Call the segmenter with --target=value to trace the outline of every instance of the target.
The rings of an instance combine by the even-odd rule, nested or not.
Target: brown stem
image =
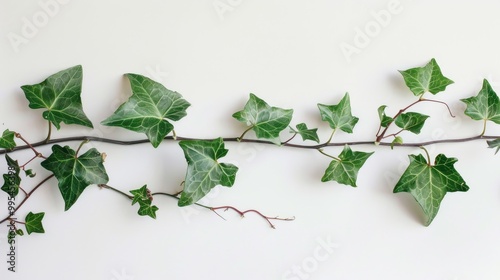
[[[253,212],[254,213],[258,215],[267,221],[270,226],[274,229],[275,228],[274,224],[272,224],[271,220],[290,221],[296,220],[295,219],[295,217],[289,218],[270,217],[265,215],[258,211],[253,209],[242,211],[232,206],[220,206],[218,207],[212,207],[211,210],[215,212],[217,210],[224,209],[224,211],[231,210],[235,211],[237,213],[242,217],[247,213]]]
[[[15,137],[22,140],[26,145],[26,147],[31,149],[35,154],[35,157],[41,157],[45,159],[47,158],[45,157],[34,148],[34,145],[30,144],[20,133],[15,133]],[[10,151],[12,151],[16,150],[15,148]],[[43,142],[47,143],[44,141],[42,141],[43,144]]]
[[[378,143],[383,139],[385,134],[389,128],[391,124],[395,121],[396,118],[407,110],[411,107],[423,101],[423,99],[418,99],[418,100],[412,103],[406,107],[400,110],[399,111],[392,119],[393,119],[392,121],[388,123],[384,130],[376,137],[376,142]]]
[[[54,173],[43,180],[32,189],[25,197],[12,213],[11,213],[5,218],[0,221],[0,225],[1,224],[10,219],[21,207],[29,198],[37,189],[54,176]]]

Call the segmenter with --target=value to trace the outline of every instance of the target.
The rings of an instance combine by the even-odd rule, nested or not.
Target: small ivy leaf
[[[45,233],[45,231],[42,224],[42,220],[45,214],[44,212],[34,214],[34,213],[31,212],[26,216],[25,223],[26,230],[29,235],[32,233]]]
[[[403,144],[403,138],[399,136],[396,136],[392,142],[391,143],[391,150],[393,149],[394,145],[399,144]]]
[[[35,174],[32,169],[27,169],[29,170],[24,170],[26,178],[27,177],[34,178],[36,176],[36,172]]]
[[[93,184],[106,184],[109,179],[103,164],[101,154],[94,148],[90,149],[82,155],[77,156],[75,151],[68,146],[62,147],[55,144],[52,148],[52,154],[40,164],[46,169],[53,172],[58,181],[58,186],[65,203],[65,211],[67,211],[77,200],[86,187]]]
[[[15,235],[24,236],[24,233],[22,229],[16,229],[15,233],[17,234]]]
[[[402,71],[399,71],[402,75],[407,86],[412,91],[415,96],[420,96],[427,92],[429,92],[435,95],[440,92],[445,90],[447,86],[454,83],[454,82],[443,75],[440,68],[437,63],[434,57],[428,64],[423,67],[417,67]]]
[[[140,200],[139,203],[140,209],[139,207],[138,214],[141,216],[150,216],[151,218],[156,219],[156,211],[160,209],[157,206],[153,205],[151,200]]]
[[[353,187],[357,187],[356,182],[358,173],[360,169],[364,164],[367,159],[373,154],[373,152],[369,153],[364,152],[352,151],[348,145],[345,145],[343,150],[338,157],[340,161],[333,159],[325,171],[324,175],[321,180],[323,182],[331,181],[335,181],[341,184],[349,185]]]
[[[412,112],[408,112],[410,113],[405,113],[400,115],[395,119],[395,123],[396,125],[404,130],[406,130],[416,134],[419,134],[421,130],[424,125],[426,120],[429,116],[418,113]]]
[[[305,123],[301,123],[296,125],[297,131],[293,129],[291,129],[293,133],[297,133],[302,136],[303,141],[310,140],[314,141],[318,143],[320,142],[317,132],[317,128],[311,129],[309,129]]]
[[[21,87],[25,95],[29,102],[29,107],[33,109],[47,109],[43,114],[43,118],[51,122],[58,129],[60,129],[60,123],[63,122],[66,124],[76,124],[93,128],[92,122],[88,119],[83,110],[81,99],[82,80],[83,74],[82,66],[78,65],[61,71],[50,76],[41,83],[32,85],[25,85]]]
[[[457,162],[457,158],[448,158],[444,155],[440,154],[436,157],[434,166],[429,163],[421,154],[418,155],[409,155],[410,163],[393,190],[394,193],[405,192],[410,193],[419,204],[423,210],[427,218],[425,225],[429,226],[437,214],[442,200],[447,192],[454,192],[458,191],[465,192],[469,189],[464,180],[454,167],[454,163]]]
[[[150,191],[147,187],[147,185],[144,185],[144,186],[140,188],[135,190],[131,190],[130,193],[133,194],[132,205],[139,203],[139,207],[138,214],[141,216],[149,216],[154,219],[156,219],[156,211],[160,209],[156,206],[152,205],[152,196]]]
[[[474,120],[489,120],[494,122],[500,125],[500,101],[498,96],[489,83],[486,79],[484,79],[482,88],[479,92],[475,97],[470,97],[465,99],[461,99],[467,106],[465,111],[465,115],[469,116]]]
[[[352,133],[353,129],[357,122],[358,122],[359,118],[352,116],[351,112],[350,99],[349,95],[347,92],[337,105],[331,105],[317,104],[323,121],[327,121],[332,129],[340,129],[345,132]]]
[[[245,105],[243,110],[236,112],[232,116],[239,121],[244,123],[252,128],[258,139],[267,139],[278,145],[282,143],[279,138],[279,133],[288,127],[293,115],[293,109],[284,109],[276,107],[272,107],[263,100],[259,98],[251,92],[249,99]]]
[[[5,131],[4,130],[1,138],[0,136],[0,148],[4,148],[10,150],[8,149],[12,149],[17,146],[14,140],[15,132],[14,132],[7,129]]]
[[[386,127],[391,123],[393,122],[393,118],[389,117],[385,114],[385,108],[388,106],[384,105],[383,105],[378,108],[378,113],[379,117],[381,124],[380,122],[381,127]]]
[[[6,154],[5,156],[9,170],[7,174],[3,174],[4,183],[1,189],[5,192],[12,198],[16,197],[18,195],[21,181],[21,177],[19,176],[20,172],[20,168],[17,160],[13,160],[10,156]]]
[[[496,148],[495,152],[495,156],[497,154],[500,149],[500,139],[494,139],[496,140],[487,141],[487,143],[490,149],[491,148]]]
[[[147,185],[144,185],[144,186],[140,188],[135,190],[131,190],[130,193],[134,196],[132,200],[132,205],[142,200],[151,200],[150,197],[151,195],[148,189],[147,190]]]
[[[226,155],[228,150],[224,148],[224,143],[221,137],[214,140],[188,140],[180,141],[179,144],[183,150],[188,165],[182,193],[178,203],[179,206],[187,206],[196,202],[205,196],[213,188],[218,185],[230,187],[234,184],[236,175],[238,169],[235,165],[223,163],[219,163],[218,160]]]
[[[191,104],[184,99],[179,93],[166,89],[163,85],[144,76],[136,74],[126,74],[130,82],[132,90],[132,96],[115,111],[112,115],[100,123],[104,125],[121,127],[136,132],[145,133],[151,143],[155,148],[159,146],[164,137],[172,131],[174,127],[167,119],[174,121],[178,121],[187,115],[186,110]]]

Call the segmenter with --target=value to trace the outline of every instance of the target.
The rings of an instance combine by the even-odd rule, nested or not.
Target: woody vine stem
[[[20,203],[9,205],[9,211],[0,223],[9,222],[13,228],[9,234],[9,238],[25,234],[19,225],[24,225],[28,234],[45,232],[42,223],[45,213],[29,212],[24,221],[18,221],[14,216],[36,190],[53,178],[57,179],[57,183],[65,205],[65,210],[69,210],[88,186],[93,185],[112,191],[131,201],[132,205],[139,204],[138,215],[156,218],[158,207],[152,203],[154,197],[165,196],[175,200],[180,207],[195,205],[213,212],[221,217],[219,210],[231,210],[242,216],[252,213],[262,218],[274,229],[273,220],[288,221],[295,219],[268,216],[255,209],[241,210],[233,206],[208,206],[198,202],[216,186],[232,187],[235,183],[238,166],[220,161],[229,151],[225,147],[225,142],[253,143],[300,149],[314,149],[331,160],[320,181],[356,187],[358,174],[364,164],[374,152],[356,151],[350,148],[356,146],[376,148],[380,146],[401,147],[421,147],[423,154],[409,155],[409,165],[394,187],[394,193],[406,192],[412,195],[427,217],[424,223],[427,227],[436,216],[441,202],[447,192],[465,192],[470,188],[454,166],[457,159],[438,154],[433,162],[425,146],[433,144],[455,143],[486,140],[490,148],[500,149],[500,135],[485,135],[488,122],[500,123],[500,99],[486,79],[477,95],[462,100],[467,106],[464,114],[475,120],[482,121],[482,132],[475,136],[419,142],[405,142],[401,136],[403,132],[419,134],[429,116],[416,112],[408,112],[420,103],[435,103],[444,107],[451,117],[455,117],[448,104],[442,101],[423,97],[430,94],[435,95],[445,90],[453,81],[443,75],[435,59],[431,59],[425,66],[399,71],[410,91],[417,99],[398,111],[391,117],[386,114],[387,105],[381,105],[377,111],[380,123],[372,140],[337,142],[333,140],[336,133],[352,133],[359,119],[351,114],[350,94],[346,93],[335,105],[317,104],[321,120],[329,124],[331,134],[327,141],[320,142],[316,128],[310,128],[304,123],[291,126],[293,110],[271,106],[252,93],[243,109],[233,114],[234,118],[246,125],[240,137],[206,139],[177,136],[172,123],[186,116],[186,109],[191,105],[179,93],[169,90],[159,83],[139,74],[126,74],[132,89],[132,96],[100,124],[108,126],[116,126],[146,135],[147,139],[131,141],[89,136],[78,136],[52,139],[52,125],[60,130],[60,122],[93,128],[93,124],[84,113],[81,98],[83,70],[81,66],[75,66],[52,75],[40,83],[21,87],[32,109],[44,109],[43,116],[48,122],[48,135],[44,140],[30,144],[20,133],[8,129],[0,136],[0,154],[5,154],[8,170],[3,176],[4,183],[1,189],[9,195],[9,202],[14,201],[21,191],[24,195]],[[104,166],[106,155],[93,148],[85,150],[85,144],[90,141],[120,145],[133,145],[149,143],[155,148],[165,141],[176,142],[183,151],[187,164],[186,175],[178,193],[154,192],[146,185],[126,192],[107,184],[109,179]],[[27,167],[37,161],[41,160],[40,166],[53,173],[40,181],[28,192],[21,175],[21,169],[25,174],[26,179],[36,177],[35,172]],[[9,154],[30,149],[34,155],[22,165]],[[51,145],[52,155],[46,156],[39,152],[37,147]],[[333,155],[325,150],[330,147],[344,147],[339,155]],[[80,142],[76,150],[59,143]],[[301,144],[296,136],[301,136],[302,141],[313,141],[317,144]],[[287,128],[292,135],[281,140]],[[252,130],[255,134],[255,139],[248,135]],[[15,139],[24,143],[18,146]]]

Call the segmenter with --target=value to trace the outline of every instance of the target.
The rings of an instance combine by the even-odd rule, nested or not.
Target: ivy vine
[[[467,192],[469,187],[454,165],[458,160],[439,153],[433,161],[425,147],[431,144],[487,140],[488,147],[500,150],[500,136],[486,136],[485,132],[488,121],[500,124],[500,99],[486,79],[477,95],[460,100],[467,105],[464,114],[475,120],[482,121],[483,130],[479,135],[463,138],[438,140],[418,143],[405,141],[400,135],[404,130],[419,135],[429,116],[411,110],[416,104],[424,102],[442,105],[451,116],[455,116],[446,102],[427,97],[444,91],[453,81],[443,75],[435,58],[425,65],[400,71],[406,85],[416,99],[392,116],[386,114],[387,105],[381,105],[377,111],[380,122],[373,139],[364,141],[332,142],[337,131],[352,134],[359,119],[352,115],[349,93],[345,94],[336,104],[317,104],[320,119],[327,123],[331,129],[330,137],[322,143],[315,128],[311,128],[305,123],[291,124],[294,110],[272,106],[254,94],[250,94],[247,102],[241,110],[231,116],[242,124],[242,133],[238,138],[194,139],[175,135],[174,122],[186,116],[190,103],[180,94],[147,77],[137,74],[126,74],[132,90],[132,96],[100,124],[107,126],[114,126],[145,134],[147,139],[135,141],[129,141],[87,136],[80,136],[52,139],[52,127],[60,130],[62,123],[93,128],[93,124],[84,112],[81,100],[83,70],[81,66],[75,66],[53,74],[40,83],[21,87],[31,109],[43,109],[42,116],[48,123],[48,133],[44,140],[33,143],[27,140],[17,131],[6,129],[0,137],[0,154],[5,154],[8,171],[3,175],[4,183],[1,188],[12,201],[22,195],[21,203],[11,207],[0,223],[9,222],[16,229],[9,232],[9,238],[25,234],[18,224],[23,224],[28,234],[45,232],[42,222],[45,212],[29,213],[22,222],[13,217],[34,192],[55,177],[67,211],[75,204],[84,190],[91,186],[113,191],[131,201],[131,205],[139,204],[138,215],[155,218],[159,207],[153,204],[153,196],[163,195],[176,199],[179,207],[197,205],[218,214],[217,210],[233,210],[242,216],[248,213],[256,214],[264,219],[274,228],[273,220],[289,221],[295,219],[267,216],[254,209],[242,211],[233,206],[207,206],[198,202],[216,186],[232,187],[236,182],[238,167],[232,164],[220,162],[229,151],[225,147],[225,142],[248,142],[300,149],[314,149],[331,160],[320,181],[357,187],[357,177],[366,161],[373,155],[374,151],[353,150],[351,146],[391,147],[421,147],[422,153],[409,155],[409,164],[394,187],[393,193],[408,192],[420,206],[426,217],[425,225],[429,226],[438,213],[441,203],[447,192]],[[85,150],[85,144],[90,141],[96,141],[122,145],[133,145],[149,142],[155,149],[165,141],[175,141],[183,151],[187,164],[184,181],[179,184],[183,187],[178,193],[152,192],[146,184],[134,190],[124,191],[108,185],[109,178],[104,164],[106,155],[95,148]],[[28,166],[37,162],[52,174],[30,187],[24,180],[35,180],[36,174]],[[35,154],[26,162],[21,164],[10,156],[27,148]],[[47,156],[39,152],[36,147],[51,145],[51,154]],[[339,155],[333,155],[326,150],[331,147],[343,147]],[[60,143],[80,141],[76,149]],[[304,144],[295,139],[298,134],[304,140],[315,144]],[[287,131],[290,135],[285,141],[281,138]],[[255,137],[246,136],[252,130]]]

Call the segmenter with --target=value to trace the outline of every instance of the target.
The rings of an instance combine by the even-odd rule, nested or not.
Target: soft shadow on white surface
[[[0,5],[0,130],[15,129],[33,142],[44,139],[46,126],[39,110],[30,110],[19,86],[38,83],[50,74],[81,63],[84,69],[83,105],[96,130],[64,125],[53,137],[85,134],[120,139],[143,139],[143,135],[98,124],[128,98],[130,91],[124,72],[148,75],[181,94],[192,104],[186,117],[175,124],[178,135],[205,138],[239,135],[245,127],[230,116],[242,108],[251,92],[275,106],[296,110],[292,124],[303,122],[319,128],[320,139],[326,140],[331,132],[327,124],[320,121],[316,103],[335,104],[349,91],[354,116],[361,118],[351,135],[339,131],[334,141],[373,140],[378,124],[377,107],[385,103],[392,114],[415,100],[397,71],[423,65],[435,57],[445,75],[456,82],[435,98],[448,102],[457,117],[451,119],[442,105],[422,104],[416,109],[432,116],[420,135],[403,134],[408,142],[477,135],[482,125],[463,116],[464,104],[458,100],[477,94],[485,77],[500,91],[499,3],[492,1],[354,1],[231,1],[227,0],[139,1],[61,1],[53,0],[27,1],[3,0]],[[250,214],[243,219],[230,212],[221,212],[226,221],[200,207],[178,208],[176,201],[167,197],[154,198],[159,208],[157,220],[138,216],[128,200],[106,190],[90,186],[67,213],[54,180],[37,191],[18,213],[21,218],[29,212],[46,212],[44,220],[45,233],[18,238],[18,273],[8,272],[6,261],[0,261],[0,279],[104,279],[125,280],[156,279],[359,279],[458,280],[499,278],[500,182],[496,167],[500,158],[482,141],[471,143],[437,145],[429,149],[433,158],[440,153],[459,158],[456,166],[470,187],[470,192],[447,194],[431,227],[424,227],[420,208],[408,193],[392,194],[393,185],[408,163],[407,155],[420,153],[421,149],[357,146],[355,150],[376,151],[360,171],[357,188],[319,181],[330,160],[316,151],[248,144],[226,143],[230,151],[224,160],[240,166],[234,188],[218,188],[204,201],[211,206],[233,205],[243,209],[255,208],[269,215],[297,218],[292,222],[276,222],[273,230],[262,219]],[[148,144],[125,148],[96,142],[91,145],[108,154],[106,165],[111,185],[126,191],[148,184],[154,191],[179,191],[187,163],[176,142],[163,142],[156,151]],[[6,260],[6,226],[0,227],[0,260]],[[347,44],[358,50],[348,57],[341,47]],[[487,134],[500,134],[500,128],[490,124]],[[360,43],[367,28],[373,28],[367,42]],[[0,214],[8,200],[2,191]],[[31,156],[28,151],[15,154],[23,159]],[[40,168],[35,182],[48,173]],[[341,148],[328,148],[332,154],[339,154]],[[49,155],[49,146],[40,150]],[[75,149],[79,143],[66,143]]]

